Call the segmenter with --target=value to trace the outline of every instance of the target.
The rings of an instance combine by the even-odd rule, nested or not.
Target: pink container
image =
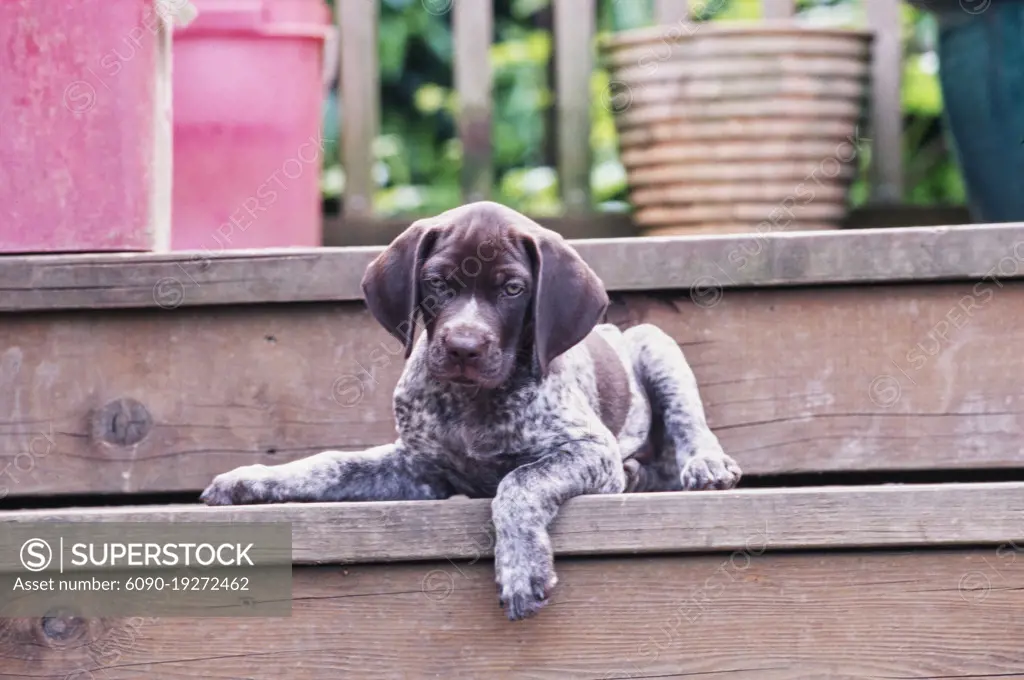
[[[174,148],[172,249],[218,251],[231,249],[321,245],[321,202],[319,185],[324,144],[320,134],[324,89],[325,42],[335,35],[330,11],[324,0],[192,0],[200,14],[189,26],[174,31]]]
[[[169,242],[170,210],[170,31],[154,9],[153,0],[0,0],[0,253],[151,250]]]

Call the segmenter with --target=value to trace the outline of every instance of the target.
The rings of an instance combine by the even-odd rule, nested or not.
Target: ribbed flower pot
[[[607,103],[614,113],[636,224],[643,234],[733,233],[837,228],[847,214],[847,193],[857,170],[858,134],[869,89],[872,33],[860,30],[810,27],[788,22],[678,24],[620,32],[602,42],[600,51],[612,81]]]

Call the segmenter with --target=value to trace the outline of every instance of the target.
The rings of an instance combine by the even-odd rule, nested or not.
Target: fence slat
[[[871,183],[871,201],[881,203],[898,202],[902,200],[903,188],[901,79],[902,63],[901,22],[901,0],[871,0],[865,3],[868,24],[875,32],[872,72],[870,120],[872,147],[870,175]]]
[[[590,82],[594,64],[593,41],[596,31],[596,0],[554,0],[554,38],[555,42],[558,167],[559,183],[566,212],[582,212],[590,209],[590,168],[591,164],[590,141]]]
[[[339,107],[339,130],[342,138],[341,151],[341,164],[345,174],[344,207],[345,216],[367,216],[373,213],[373,145],[379,127],[380,95],[377,38],[378,3],[365,0],[338,0],[336,15],[339,26],[340,60]]]
[[[661,25],[672,24],[682,21],[688,21],[690,14],[689,0],[655,0],[654,13],[656,22]]]
[[[782,19],[792,17],[795,13],[795,0],[762,0],[763,12],[764,19]]]
[[[463,164],[461,176],[462,195],[465,201],[483,200],[490,197],[493,184],[492,151],[492,70],[490,60],[490,50],[493,32],[493,0],[461,0],[453,4],[454,80],[459,100],[458,131],[463,151]]]

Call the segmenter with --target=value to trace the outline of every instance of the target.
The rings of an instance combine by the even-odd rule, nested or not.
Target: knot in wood
[[[150,431],[152,424],[152,418],[145,406],[138,401],[128,398],[124,398],[109,403],[94,414],[93,422],[93,437],[97,440],[120,446],[131,446],[142,440]]]
[[[57,610],[49,612],[41,618],[40,629],[46,639],[57,643],[70,641],[79,638],[86,630],[85,620],[70,612]]]

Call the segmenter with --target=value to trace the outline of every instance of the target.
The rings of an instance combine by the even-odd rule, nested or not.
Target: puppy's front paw
[[[708,490],[712,489],[725,490],[734,488],[740,480],[742,472],[738,464],[733,459],[718,448],[718,451],[699,452],[686,462],[681,473],[681,481],[683,490]]]
[[[504,544],[499,542],[495,549],[495,564],[500,606],[505,609],[508,620],[515,621],[530,617],[535,614],[548,603],[548,599],[557,582],[557,578],[553,565],[553,555],[546,540],[535,540],[524,541],[516,539]]]
[[[240,505],[272,502],[276,485],[273,478],[273,473],[267,466],[258,464],[240,467],[216,477],[200,496],[200,500],[207,505]]]

